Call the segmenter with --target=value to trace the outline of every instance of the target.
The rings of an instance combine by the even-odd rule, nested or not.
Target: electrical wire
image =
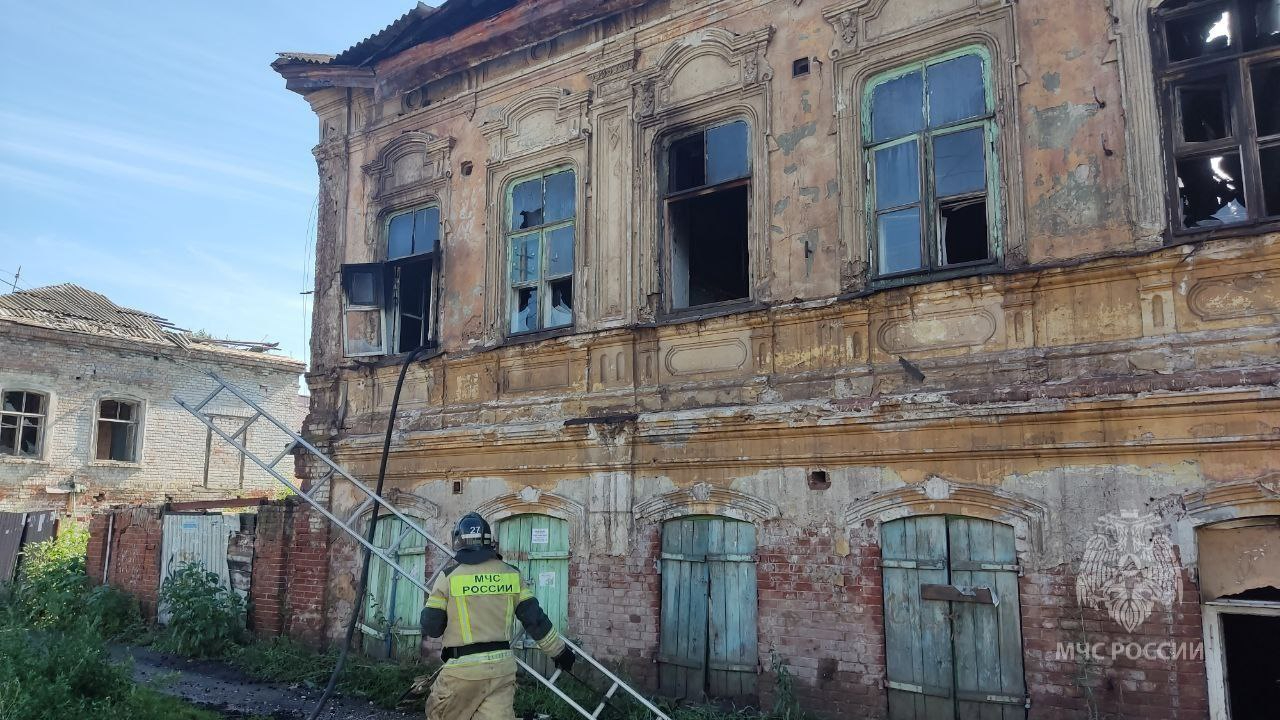
[[[326,686],[314,709],[308,720],[317,720],[327,704],[342,672],[353,641],[355,631],[364,603],[372,557],[368,546],[363,546],[363,561],[357,590],[350,618],[347,625],[344,642],[337,661]],[[378,498],[382,497],[389,452],[402,388],[409,366],[427,348],[420,346],[408,354],[402,365],[392,399],[382,451],[375,493]],[[379,513],[380,505],[374,501],[365,538],[370,545],[374,542],[375,528]]]

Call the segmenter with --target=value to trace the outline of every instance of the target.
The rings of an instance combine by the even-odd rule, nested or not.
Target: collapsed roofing
[[[240,356],[251,355],[278,361],[286,358],[265,355],[278,347],[278,343],[222,340],[200,336],[175,326],[167,320],[157,315],[117,305],[105,296],[74,284],[61,284],[0,295],[0,320],[24,325],[109,338],[169,344],[184,349],[199,349]]]

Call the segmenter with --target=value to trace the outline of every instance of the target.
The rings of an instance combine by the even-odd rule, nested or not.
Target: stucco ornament
[[[1085,608],[1105,608],[1109,616],[1131,633],[1148,618],[1158,603],[1167,609],[1182,596],[1181,576],[1170,539],[1157,516],[1129,511],[1105,515],[1097,521],[1096,532],[1088,541],[1076,584],[1078,602]]]

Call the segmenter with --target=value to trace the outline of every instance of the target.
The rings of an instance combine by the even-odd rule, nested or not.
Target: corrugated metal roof
[[[333,60],[335,56],[331,54],[298,52],[291,52],[287,51],[277,53],[278,62],[282,61],[287,62],[300,62],[314,64],[327,64]]]
[[[263,355],[275,345],[264,344],[247,348],[226,346],[213,339],[197,338],[157,315],[117,305],[103,295],[69,283],[13,292],[0,295],[0,320],[64,331],[119,339],[148,341],[169,344],[185,349],[197,348],[230,355],[280,361],[284,358]]]
[[[339,65],[359,65],[373,57],[380,51],[392,43],[406,30],[415,24],[419,20],[434,13],[438,10],[419,1],[416,6],[381,30],[370,35],[334,57],[331,63]]]

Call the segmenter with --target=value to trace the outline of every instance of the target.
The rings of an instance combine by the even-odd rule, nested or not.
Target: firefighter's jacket
[[[486,548],[465,548],[457,554],[457,562],[439,575],[426,602],[422,617],[423,632],[429,637],[441,638],[444,649],[458,651],[462,656],[447,660],[446,667],[460,670],[465,667],[497,663],[515,670],[511,649],[488,649],[484,652],[468,653],[469,646],[499,643],[509,644],[512,638],[513,619],[518,619],[542,652],[553,658],[565,649],[565,643],[542,609],[530,588],[526,587],[517,569],[506,563],[493,550]],[[478,676],[490,674],[477,666]]]

